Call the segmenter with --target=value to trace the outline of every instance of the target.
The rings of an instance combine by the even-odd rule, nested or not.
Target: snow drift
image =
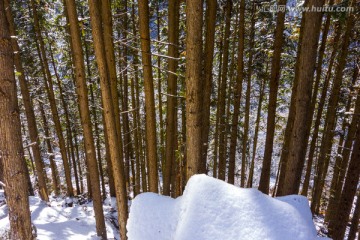
[[[255,189],[242,189],[205,175],[196,175],[189,180],[183,195],[176,199],[151,193],[144,193],[137,196],[134,200],[130,209],[130,215],[127,227],[129,240],[196,240],[207,239],[221,240],[277,239],[281,240],[286,239],[308,240],[317,238],[316,233],[307,199],[302,196],[294,195],[278,198],[272,198]]]

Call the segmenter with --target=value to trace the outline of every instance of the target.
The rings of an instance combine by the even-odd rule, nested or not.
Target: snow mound
[[[129,240],[191,240],[195,239],[200,240],[204,239],[208,240],[215,239],[231,240],[279,239],[308,240],[318,238],[313,222],[307,199],[302,196],[293,195],[274,199],[255,189],[242,189],[205,175],[195,175],[189,180],[183,195],[176,199],[152,193],[144,193],[137,196],[132,203],[127,227]]]

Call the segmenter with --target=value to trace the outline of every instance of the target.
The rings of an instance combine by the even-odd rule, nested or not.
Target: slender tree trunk
[[[259,190],[266,194],[270,193],[269,192],[270,176],[271,168],[271,164],[273,149],[274,138],[275,134],[276,116],[277,98],[280,75],[281,51],[282,53],[284,39],[283,34],[285,24],[285,11],[279,11],[277,14],[277,18],[276,27],[274,35],[273,56],[271,62],[271,72],[269,84],[270,88],[268,111],[265,146],[264,156],[261,174],[259,185]],[[287,0],[279,0],[277,5],[286,5]]]
[[[219,165],[218,178],[225,181],[226,169],[226,147],[227,143],[226,138],[226,117],[225,113],[226,99],[227,78],[228,72],[229,54],[229,50],[230,40],[229,41],[230,33],[231,16],[232,8],[232,0],[227,0],[224,11],[225,11],[225,32],[223,38],[224,45],[223,50],[222,61],[223,65],[221,71],[221,79],[219,89],[220,87],[220,94],[218,100],[218,110],[217,108],[219,119],[219,124],[218,128],[219,136]]]
[[[252,4],[252,9],[251,24],[250,31],[249,58],[248,62],[247,79],[246,104],[245,102],[245,116],[244,129],[242,143],[242,157],[241,178],[243,183],[242,187],[245,187],[246,165],[246,159],[248,152],[248,139],[250,116],[250,104],[251,84],[252,70],[253,58],[253,54],[255,32],[255,3]]]
[[[41,59],[42,64],[41,65],[42,71],[44,75],[45,87],[49,100],[52,114],[54,123],[55,123],[55,127],[59,142],[60,151],[62,158],[64,166],[65,175],[67,187],[67,193],[70,197],[74,195],[73,191],[73,187],[72,185],[70,168],[66,148],[65,142],[60,121],[53,89],[53,83],[46,54],[45,49],[44,42],[41,33],[38,15],[36,8],[35,1],[31,0],[31,5],[33,14],[34,22],[34,26],[37,40],[39,43],[39,55]]]
[[[128,192],[132,191],[134,186],[135,173],[130,180],[130,172],[134,172],[133,163],[133,154],[131,142],[130,126],[129,122],[128,109],[128,70],[127,72],[128,64],[127,60],[128,50],[126,45],[124,48],[119,47],[119,58],[123,61],[119,61],[120,77],[120,89],[122,88],[120,100],[122,108],[120,115],[123,120],[122,128],[123,126],[123,134],[124,138],[123,139],[125,168],[126,180],[128,188]],[[127,41],[128,21],[127,14],[124,14],[121,19],[122,21],[122,26],[123,32],[120,28],[118,31],[119,39],[120,39],[122,33],[122,41]],[[123,5],[124,9],[123,12],[127,13],[127,2],[124,0]],[[120,7],[117,11],[121,11]]]
[[[326,126],[324,130],[324,135],[321,144],[320,153],[318,161],[317,173],[315,181],[315,186],[312,198],[311,209],[313,213],[318,213],[320,201],[324,185],[330,159],[330,155],[332,146],[332,142],[334,135],[334,131],[336,124],[336,113],[339,99],[343,73],[346,64],[346,60],[348,52],[348,48],[350,43],[351,34],[354,23],[354,19],[352,15],[350,15],[347,20],[345,33],[343,39],[342,45],[338,59],[338,64],[336,70],[330,97],[325,122]]]
[[[90,87],[90,98],[92,107],[91,108],[91,115],[93,115],[95,135],[96,139],[96,144],[95,142],[96,148],[97,158],[99,171],[101,182],[102,199],[106,199],[106,192],[105,187],[104,174],[102,160],[101,153],[100,134],[98,123],[98,119],[97,114],[95,103],[94,90],[96,86],[93,82]],[[111,181],[109,175],[109,182]],[[111,184],[109,184],[110,189],[111,188]],[[112,174],[111,172],[111,176],[112,178]]]
[[[79,173],[80,191],[82,193],[84,193],[83,179],[83,175],[82,168],[79,156],[79,151],[78,140],[77,136],[78,136],[76,129],[74,129],[74,141],[75,155],[76,161],[75,161],[77,164],[77,168],[79,169]]]
[[[52,173],[52,177],[53,189],[55,193],[56,197],[57,196],[60,194],[60,190],[59,186],[60,184],[58,172],[56,163],[54,162],[55,156],[52,147],[50,139],[49,127],[45,113],[44,109],[42,104],[39,104],[39,106],[42,118],[43,124],[44,125],[43,127],[45,136],[45,140],[47,147],[48,157],[50,162],[50,166]]]
[[[0,80],[0,134],[2,141],[0,141],[0,156],[4,170],[4,174],[6,197],[7,203],[9,207],[10,239],[35,239],[32,234],[28,196],[27,181],[25,173],[25,163],[24,152],[22,144],[21,131],[20,115],[17,98],[16,83],[14,72],[14,57],[9,28],[6,16],[4,1],[0,1],[0,73],[1,71]]]
[[[25,79],[25,75],[22,64],[21,59],[20,53],[20,49],[16,39],[12,37],[12,46],[14,53],[14,59],[16,71],[20,73],[18,76],[22,96],[22,100],[25,108],[26,117],[28,124],[28,129],[31,142],[31,146],[35,162],[36,169],[38,178],[39,190],[40,197],[44,201],[49,201],[48,195],[48,191],[46,187],[46,177],[44,169],[44,164],[41,155],[40,145],[37,126],[31,98],[28,85]],[[5,0],[4,3],[6,11],[7,19],[9,25],[9,29],[11,36],[16,36],[14,20],[13,19],[11,9],[9,4],[9,0]]]
[[[159,155],[160,159],[158,164],[162,164],[161,165],[160,169],[162,170],[164,176],[165,161],[164,132],[164,127],[163,112],[162,114],[163,108],[162,96],[161,69],[161,60],[160,56],[157,56],[157,90],[158,100],[159,122],[159,132],[160,148],[159,146],[160,153]],[[161,52],[161,48],[160,44],[161,40],[160,36],[161,32],[161,20],[159,8],[162,1],[161,0],[157,0],[156,7],[156,16],[157,20],[156,22],[157,28],[156,26],[157,32],[157,40],[158,42],[156,47],[158,52]],[[169,1],[169,6],[173,3]],[[169,47],[171,46],[170,44]]]
[[[135,178],[136,176],[136,182],[135,186],[134,197],[138,194],[142,192],[140,190],[141,188],[141,181],[140,183],[141,175],[141,169],[139,145],[139,132],[138,130],[139,126],[137,125],[138,119],[138,115],[137,110],[138,106],[136,105],[135,86],[134,80],[135,79],[131,78],[131,101],[133,109],[132,113],[133,119],[133,123],[134,131],[133,129],[134,138],[133,136],[134,141],[135,159],[135,163],[136,173]]]
[[[259,98],[259,102],[257,112],[256,122],[255,129],[253,146],[252,157],[250,169],[249,176],[248,180],[247,185],[248,188],[252,188],[254,171],[255,163],[255,159],[257,147],[258,135],[260,123],[261,113],[262,105],[264,97],[265,87],[266,83],[266,79],[262,79],[264,80],[261,80]],[[268,70],[268,63],[266,63],[266,69],[265,71],[267,74]]]
[[[335,53],[337,52],[338,42],[339,39],[341,34],[341,28],[339,27],[335,30],[334,45],[333,50],[330,57],[330,60],[326,76],[322,87],[322,91],[320,99],[318,105],[317,110],[317,114],[314,125],[314,128],[310,145],[308,159],[308,165],[304,182],[303,187],[302,193],[303,195],[307,194],[311,171],[314,159],[315,150],[321,124],[321,120],[324,107],[328,90],[329,83],[331,76],[332,69],[335,58]],[[314,100],[314,96],[313,95],[312,101]]]
[[[330,197],[325,217],[325,221],[328,222],[336,217],[335,215],[341,195],[344,180],[349,159],[351,155],[351,149],[355,137],[357,125],[360,120],[360,98],[358,94],[355,105],[355,109],[351,123],[349,127],[346,139],[343,148],[341,159],[341,161],[335,163],[332,182],[331,181],[330,193]],[[355,74],[353,80],[357,79],[357,75],[359,70],[357,63],[355,69]]]
[[[117,78],[115,56],[113,38],[112,16],[111,9],[110,0],[102,0],[98,1],[101,7],[101,16],[100,18],[102,22],[102,30],[104,45],[103,45],[105,52],[108,72],[108,76],[110,81],[111,86],[111,90],[112,102],[114,110],[115,118],[116,130],[118,138],[118,142],[117,143],[119,150],[120,157],[119,161],[123,161],[123,150],[122,133],[120,123],[120,117],[119,100],[117,84]]]
[[[139,67],[138,69],[139,61],[138,56],[136,51],[133,51],[133,60],[135,87],[134,91],[135,95],[135,102],[137,107],[136,113],[137,117],[136,124],[136,129],[138,138],[138,142],[139,150],[138,148],[141,174],[141,179],[142,191],[147,193],[148,189],[147,184],[146,169],[145,165],[146,160],[143,153],[143,148],[142,133],[140,119],[140,98],[139,91],[140,85],[138,71],[139,73]],[[133,35],[138,36],[136,27],[135,14],[135,5],[133,5],[131,14]]]
[[[240,105],[242,92],[242,88],[244,76],[244,50],[245,28],[245,0],[240,0],[240,14],[239,31],[238,54],[238,64],[237,73],[236,86],[234,90],[234,112],[232,117],[231,128],[230,144],[229,159],[229,165],[228,182],[234,184],[235,162],[236,152],[238,125],[239,116],[240,112]],[[244,186],[245,182],[243,181],[246,179],[241,179],[241,186]]]
[[[149,187],[149,191],[157,193],[158,191],[158,175],[157,158],[156,135],[156,119],[155,108],[154,91],[152,70],[151,55],[150,42],[149,19],[149,9],[148,0],[139,0],[139,20],[142,56],[143,71],[144,77],[145,99],[146,123],[146,149],[148,165]]]
[[[59,90],[59,94],[61,103],[64,110],[65,119],[66,123],[67,141],[68,143],[67,148],[68,156],[70,163],[72,163],[73,170],[75,179],[76,189],[76,193],[78,196],[81,192],[80,191],[79,180],[76,162],[75,155],[75,151],[73,142],[73,138],[72,125],[73,125],[70,120],[70,114],[67,101],[65,100],[63,88],[57,69],[51,46],[51,44],[49,44],[49,52],[52,66],[55,76],[56,82],[58,86]],[[47,33],[46,32],[46,36],[49,40],[49,37]],[[69,45],[72,46],[72,44]]]
[[[102,201],[97,163],[95,147],[90,114],[88,95],[88,90],[86,80],[84,60],[80,34],[76,9],[76,5],[74,0],[66,0],[70,26],[70,37],[72,44],[72,55],[75,72],[76,90],[78,96],[78,100],[81,122],[84,134],[85,152],[89,173],[92,177],[91,182],[91,186],[95,216],[97,235],[103,239],[107,238],[105,223],[103,212]]]
[[[176,127],[177,117],[177,74],[176,74],[178,66],[179,50],[178,52],[179,38],[179,19],[180,15],[179,11],[180,5],[180,1],[176,0],[169,0],[169,34],[168,39],[169,43],[168,50],[168,56],[170,57],[168,60],[168,77],[167,104],[166,127],[166,142],[165,161],[165,165],[163,175],[164,179],[163,190],[163,195],[169,195],[175,190],[173,184],[170,188],[171,178],[171,170],[175,167],[176,163],[175,149],[177,138],[177,131]]]
[[[336,213],[334,215],[334,219],[330,219],[328,227],[329,231],[329,236],[335,240],[339,240],[344,239],[345,232],[348,222],[348,218],[352,208],[352,204],[355,196],[359,180],[360,168],[360,124],[358,123],[352,155],[343,189]]]
[[[188,180],[192,175],[201,173],[201,159],[202,155],[201,153],[202,145],[201,147],[202,140],[201,136],[202,124],[201,119],[202,121],[202,81],[201,76],[202,64],[201,60],[202,56],[202,35],[203,11],[202,0],[186,0],[186,27],[187,31],[186,40],[186,46],[187,50],[186,59],[186,160],[186,180]]]
[[[126,234],[126,224],[128,215],[127,202],[126,185],[124,176],[124,168],[121,155],[120,154],[120,150],[117,145],[119,141],[116,124],[113,103],[113,99],[110,86],[111,86],[111,82],[107,74],[107,64],[104,46],[104,39],[101,30],[101,14],[98,5],[98,1],[94,0],[89,0],[90,14],[90,18],[94,43],[95,54],[100,76],[101,89],[104,111],[104,118],[106,126],[106,131],[108,139],[110,154],[112,164],[118,211],[118,219],[121,239],[127,239]]]
[[[201,172],[206,174],[207,170],[206,168],[207,160],[207,153],[209,145],[208,142],[210,126],[210,108],[211,96],[213,73],[213,57],[214,53],[215,33],[215,29],[217,6],[217,0],[206,0],[206,13],[205,22],[206,26],[205,40],[204,61],[204,72],[203,74],[205,87],[204,85],[203,108],[203,119],[202,142],[202,151]]]
[[[217,178],[218,176],[218,163],[219,137],[219,130],[220,112],[216,110],[216,120],[215,124],[214,141],[214,148],[213,167],[213,177]],[[220,30],[221,35],[221,39],[219,45],[219,55],[218,53],[219,63],[218,75],[217,84],[218,88],[217,91],[217,95],[218,99],[216,99],[217,101],[217,109],[219,109],[219,101],[218,101],[220,94],[221,77],[223,58],[222,59],[223,47],[223,39],[224,41],[223,34],[223,25],[221,25]]]

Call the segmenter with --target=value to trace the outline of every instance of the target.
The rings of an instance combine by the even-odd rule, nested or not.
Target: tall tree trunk
[[[159,155],[160,159],[158,164],[161,164],[160,168],[162,171],[164,176],[165,161],[164,132],[164,124],[163,115],[162,110],[163,112],[162,92],[162,88],[161,77],[162,77],[161,70],[161,57],[157,55],[157,85],[158,83],[157,90],[158,100],[159,122],[159,132],[160,148],[159,146],[160,153]],[[161,26],[160,24],[161,20],[159,8],[160,8],[161,0],[157,0],[156,7],[156,14],[157,22],[156,20],[157,38],[157,50],[160,54],[161,50],[161,40],[160,36],[161,32]],[[169,2],[169,6],[174,2]],[[171,45],[170,43],[169,48]]]
[[[142,56],[143,71],[144,77],[145,98],[146,124],[146,150],[148,165],[149,187],[149,191],[157,193],[158,191],[158,177],[156,137],[156,117],[155,108],[154,91],[152,69],[151,55],[150,42],[149,19],[149,9],[148,0],[139,0],[139,20]]]
[[[318,139],[319,131],[321,125],[321,121],[324,107],[328,90],[329,83],[336,54],[339,40],[341,33],[341,25],[339,25],[335,31],[335,36],[333,42],[333,50],[330,57],[330,60],[326,76],[322,87],[322,91],[320,99],[317,108],[317,113],[316,118],[314,124],[314,128],[310,145],[308,157],[308,165],[304,182],[303,187],[302,193],[303,195],[307,194],[307,190],[310,179],[310,177],[312,166],[312,162],[314,161],[316,144]],[[315,99],[313,95],[312,101]]]
[[[135,79],[131,78],[131,102],[133,109],[132,113],[133,119],[133,125],[134,131],[133,129],[134,138],[133,136],[134,141],[135,159],[136,176],[135,174],[136,183],[135,185],[134,198],[137,194],[141,193],[140,188],[141,190],[141,181],[140,183],[141,175],[141,166],[140,158],[139,139],[139,127],[137,123],[138,121],[138,114],[137,110],[138,106],[136,105],[135,86],[134,80]]]
[[[223,64],[222,68],[220,86],[219,85],[220,90],[220,94],[218,100],[218,110],[217,108],[219,119],[219,124],[218,128],[219,136],[219,165],[218,178],[225,181],[226,169],[226,147],[227,143],[226,138],[226,117],[225,113],[227,81],[229,57],[229,51],[230,39],[229,41],[230,33],[231,16],[232,8],[232,0],[227,0],[224,8],[225,14],[225,32],[223,36],[224,47],[223,48],[222,62]]]
[[[315,182],[315,186],[312,199],[311,207],[312,213],[318,213],[320,201],[324,185],[330,159],[330,155],[332,146],[332,142],[334,135],[334,131],[336,124],[336,113],[339,99],[343,73],[345,67],[349,44],[350,44],[351,33],[354,23],[354,19],[352,15],[350,15],[347,20],[345,33],[343,37],[343,41],[338,59],[338,64],[336,70],[330,97],[325,122],[326,126],[324,130],[324,135],[322,139],[316,177]]]
[[[186,160],[186,180],[188,180],[192,175],[201,173],[201,146],[202,140],[201,136],[202,124],[201,122],[202,118],[202,81],[201,77],[202,63],[201,61],[202,57],[202,34],[203,12],[202,0],[186,0],[186,27],[187,31],[186,40],[186,46],[187,50],[186,59]]]
[[[360,168],[360,124],[358,123],[353,150],[344,186],[339,203],[337,207],[337,211],[334,215],[334,219],[330,219],[328,227],[329,231],[329,236],[335,240],[339,240],[344,239],[345,232],[348,221],[348,218],[352,208],[352,204],[355,196],[359,180]]]
[[[247,76],[247,88],[246,93],[245,114],[245,118],[243,135],[242,144],[242,157],[241,178],[243,183],[242,187],[245,187],[246,163],[246,159],[248,152],[248,144],[249,146],[248,139],[249,126],[250,118],[250,104],[251,84],[252,70],[254,46],[255,28],[255,3],[252,3],[252,11],[250,32],[249,55],[248,65]]]
[[[219,130],[220,112],[216,110],[216,118],[214,136],[214,146],[213,167],[213,177],[217,178],[218,176],[218,163],[219,137]],[[220,29],[221,39],[219,45],[219,52],[218,56],[219,60],[218,77],[217,82],[218,89],[217,90],[217,95],[218,99],[216,99],[217,103],[217,109],[219,109],[219,101],[218,101],[220,94],[221,76],[223,61],[222,55],[223,51],[222,52],[224,39],[223,36],[223,25],[221,25]]]
[[[102,198],[106,200],[106,193],[104,175],[102,160],[101,153],[100,134],[98,123],[98,119],[97,114],[95,103],[94,90],[96,85],[93,83],[90,87],[90,93],[91,105],[92,105],[91,109],[91,113],[93,116],[94,123],[94,127],[96,139],[96,148],[98,164],[101,182]],[[111,182],[112,180],[112,184],[109,183],[109,189],[113,188],[113,179],[112,174],[111,172],[111,177],[112,179],[110,179],[110,174],[109,177],[109,182]],[[109,190],[112,191],[114,190]]]
[[[20,49],[16,38],[12,38],[12,46],[14,53],[14,60],[16,71],[20,73],[18,76],[22,98],[23,103],[25,108],[26,117],[28,124],[28,129],[31,142],[31,146],[35,162],[36,171],[37,171],[39,191],[40,196],[43,201],[49,201],[48,195],[48,191],[46,187],[46,175],[44,169],[44,164],[41,155],[40,145],[37,126],[31,97],[30,96],[29,87],[25,78],[25,74],[22,65],[20,53]],[[15,26],[9,2],[9,0],[5,0],[4,3],[6,11],[7,20],[9,24],[9,31],[11,36],[16,36]]]
[[[78,196],[81,192],[80,191],[79,180],[76,161],[75,156],[75,152],[73,140],[73,136],[72,125],[73,125],[70,120],[70,112],[68,108],[68,104],[66,100],[65,101],[65,96],[59,74],[58,73],[56,65],[51,46],[51,44],[49,44],[49,51],[51,62],[55,77],[59,90],[59,94],[61,103],[64,110],[65,115],[67,139],[68,143],[67,148],[68,156],[70,163],[72,163],[73,170],[75,179],[76,189],[76,193]],[[49,40],[49,37],[47,33],[46,32],[46,36]],[[72,44],[69,45],[72,46]]]
[[[303,22],[303,28],[301,45],[297,65],[298,70],[294,77],[299,79],[297,90],[291,94],[296,94],[296,97],[294,122],[291,134],[289,146],[289,150],[282,194],[286,195],[291,194],[297,194],[299,189],[302,171],[305,162],[306,148],[307,141],[306,137],[307,135],[306,128],[309,114],[308,107],[311,103],[312,85],[316,60],[318,40],[321,27],[322,12],[305,12],[302,20]],[[306,6],[313,7],[322,7],[324,3],[324,0],[321,1],[309,0]]]
[[[101,0],[103,1],[98,1],[101,7],[101,16],[100,18],[102,22],[102,31],[104,44],[103,46],[105,51],[106,57],[106,62],[108,71],[108,75],[111,86],[111,90],[112,102],[114,110],[115,118],[116,130],[118,137],[118,142],[117,142],[119,150],[120,157],[119,161],[123,161],[123,150],[122,133],[120,123],[120,113],[118,92],[117,83],[117,78],[115,56],[113,38],[112,16],[111,9],[110,0]]]
[[[240,105],[242,92],[242,88],[244,76],[244,50],[245,28],[245,0],[240,0],[240,14],[239,31],[238,54],[238,64],[237,73],[236,86],[234,90],[234,112],[232,117],[231,128],[230,144],[229,159],[229,165],[228,182],[234,184],[235,164],[236,151],[237,139],[238,123],[240,111]],[[246,179],[241,179],[241,186],[244,186],[244,180]]]
[[[130,171],[132,172],[134,171],[133,164],[133,154],[131,142],[130,126],[129,122],[128,109],[128,65],[127,59],[128,51],[127,46],[124,46],[124,48],[119,47],[119,58],[123,60],[119,62],[119,68],[121,72],[120,75],[120,88],[123,88],[121,99],[122,112],[119,114],[122,116],[123,122],[122,126],[123,128],[124,153],[125,169],[126,179],[128,187],[128,191],[134,190],[134,185],[135,173],[130,180]],[[119,40],[122,33],[122,41],[127,41],[128,21],[127,14],[122,15],[122,30],[120,29],[118,30]],[[124,6],[123,12],[127,13],[127,1],[122,2]],[[130,182],[132,179],[132,183]]]
[[[349,127],[346,139],[343,147],[341,148],[343,149],[340,164],[338,161],[335,163],[332,182],[331,181],[330,193],[330,197],[325,217],[325,221],[328,222],[336,217],[335,215],[341,195],[344,180],[349,159],[351,155],[351,150],[356,132],[357,125],[360,119],[360,98],[358,94],[355,105],[355,109],[351,123]],[[355,69],[355,74],[353,80],[357,79],[357,75],[359,72],[359,68],[357,63]]]
[[[316,78],[312,95],[312,97],[309,114],[308,117],[307,135],[306,137],[308,143],[309,139],[309,138],[311,130],[312,121],[315,109],[315,107],[318,97],[318,93],[322,72],[323,64],[322,64],[328,35],[330,24],[331,16],[332,15],[328,14],[323,29],[321,43],[318,55],[318,59],[316,67]],[[310,178],[313,161],[313,158],[309,158],[307,164],[306,172],[301,195],[307,196],[307,194]],[[333,5],[333,0],[329,1],[329,5]]]
[[[79,150],[78,141],[77,134],[78,136],[76,129],[74,129],[74,144],[75,160],[76,158],[75,162],[77,163],[77,169],[79,169],[79,173],[80,191],[82,193],[84,193],[83,178],[83,173],[81,164],[79,156]]]
[[[204,60],[204,71],[203,75],[204,77],[204,81],[203,112],[203,119],[202,142],[202,151],[201,172],[206,174],[207,170],[206,168],[207,160],[207,153],[209,145],[208,142],[209,138],[210,122],[210,108],[211,96],[213,73],[213,61],[215,37],[215,29],[217,6],[217,0],[206,0],[206,15],[205,20],[206,24],[205,29],[206,33],[205,34]]]
[[[168,195],[175,190],[173,185],[170,188],[171,178],[171,170],[175,167],[176,163],[176,157],[175,153],[176,149],[177,133],[176,125],[177,119],[177,74],[176,74],[178,66],[179,50],[178,52],[179,38],[179,20],[180,14],[179,10],[180,6],[180,1],[176,0],[169,0],[169,34],[168,39],[169,43],[168,50],[168,56],[170,57],[168,60],[168,87],[167,94],[166,133],[166,142],[165,161],[165,165],[163,175],[164,179],[163,188],[163,194]]]
[[[283,35],[285,18],[285,11],[279,11],[277,14],[277,19],[275,31],[274,35],[273,56],[271,62],[271,72],[269,84],[270,88],[268,111],[265,146],[264,156],[261,174],[259,185],[259,190],[266,194],[270,193],[269,192],[270,176],[271,168],[271,164],[273,149],[274,138],[275,134],[276,116],[277,98],[280,75],[281,51],[282,53],[284,39]],[[287,0],[279,0],[277,5],[286,5]]]
[[[255,159],[257,147],[258,135],[260,123],[261,113],[262,105],[264,97],[265,88],[266,82],[266,78],[262,80],[261,80],[259,97],[259,101],[258,105],[256,121],[254,137],[252,154],[250,170],[249,171],[249,176],[248,180],[247,185],[248,188],[252,188],[253,181],[253,177],[255,164]],[[268,63],[266,63],[266,71],[265,69],[266,74],[265,74],[267,77],[268,67]]]
[[[292,132],[295,116],[296,94],[291,94],[290,107],[287,122],[284,135],[284,142],[282,147],[280,160],[279,163],[277,182],[278,182],[276,190],[276,195],[281,197],[282,193],[285,179],[286,169],[289,151],[291,134]],[[302,38],[304,29],[304,25],[305,21],[301,21],[300,32],[299,36],[297,52],[297,56],[300,55],[301,48],[302,42]],[[296,93],[299,81],[299,78],[295,78],[292,87],[292,93]],[[298,75],[299,67],[300,66],[298,63],[300,58],[297,58],[295,68],[295,76]]]
[[[75,2],[74,0],[66,0],[70,26],[70,37],[72,44],[72,55],[75,72],[76,90],[78,96],[78,100],[81,122],[84,134],[85,152],[89,173],[92,177],[91,182],[91,186],[95,216],[97,235],[103,239],[107,238],[105,223],[103,212],[102,201],[99,178],[93,133],[89,107],[88,90],[86,80],[84,60],[81,41]]]
[[[42,119],[43,123],[43,127],[45,136],[44,136],[47,147],[48,157],[50,162],[50,166],[52,174],[52,179],[53,189],[57,197],[60,193],[60,182],[56,163],[54,162],[55,157],[51,143],[50,138],[49,127],[45,113],[44,109],[42,104],[40,102],[39,106]]]
[[[127,200],[126,187],[123,162],[120,154],[120,150],[117,145],[119,141],[116,124],[113,104],[113,100],[110,86],[111,84],[107,74],[107,63],[105,54],[106,54],[104,46],[104,40],[101,29],[101,14],[99,9],[97,0],[89,0],[90,14],[90,18],[94,43],[95,54],[100,76],[101,91],[104,111],[104,118],[106,126],[106,131],[108,139],[111,160],[112,164],[118,211],[118,219],[121,239],[127,239],[126,234],[126,225],[128,214]]]
[[[136,112],[137,117],[136,124],[136,129],[138,138],[138,142],[139,150],[138,148],[140,166],[141,174],[141,179],[142,191],[147,193],[148,189],[147,184],[146,169],[145,165],[146,160],[143,153],[143,140],[140,119],[140,96],[139,91],[140,93],[140,87],[139,76],[138,74],[139,70],[138,66],[139,62],[137,51],[132,51],[133,57],[133,61],[135,85],[134,94],[135,92],[135,102],[137,107]],[[133,5],[131,14],[133,35],[138,37],[137,33],[135,17],[135,5]]]
[[[35,239],[32,233],[28,196],[27,181],[25,173],[25,163],[24,152],[22,144],[21,132],[20,113],[17,99],[16,82],[14,72],[14,57],[9,28],[6,16],[4,1],[0,1],[0,73],[1,71],[0,80],[0,135],[2,140],[0,142],[0,157],[2,162],[5,184],[6,198],[9,209],[10,234],[9,235],[10,239]]]
[[[37,7],[34,0],[31,0],[31,5],[33,14],[34,22],[34,26],[37,40],[39,44],[39,55],[41,59],[42,64],[41,65],[42,71],[44,75],[45,88],[49,99],[53,120],[55,124],[56,133],[58,137],[60,151],[62,158],[64,166],[65,175],[67,187],[67,192],[68,196],[74,196],[73,189],[71,178],[71,175],[68,157],[67,154],[65,142],[60,121],[53,89],[53,83],[45,50],[45,45],[41,33],[40,25],[38,17],[38,14],[36,9]]]

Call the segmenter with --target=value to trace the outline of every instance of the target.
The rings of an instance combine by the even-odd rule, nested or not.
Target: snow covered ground
[[[196,175],[190,179],[182,196],[175,199],[152,193],[144,193],[137,196],[132,202],[129,219],[127,227],[129,240],[229,240],[284,239],[303,240],[319,239],[313,222],[307,198],[295,195],[278,198],[272,198],[254,189],[242,189],[205,175]],[[37,229],[37,240],[64,240],[71,239],[75,240],[96,239],[95,221],[92,203],[79,204],[75,199],[73,207],[65,207],[66,199],[52,198],[50,204],[46,204],[36,197],[30,197],[30,208],[33,222]],[[115,199],[108,198],[104,204],[104,211],[106,222],[108,239],[119,239],[119,234],[112,223],[116,217]],[[8,213],[7,205],[1,205],[0,210],[0,239],[4,239],[5,233],[9,228]]]
[[[176,199],[151,193],[140,194],[134,200],[131,207],[128,225],[128,236],[130,240],[180,240],[203,239],[210,240],[255,239],[294,239],[303,240],[317,239],[317,233],[312,218],[307,199],[302,196],[293,195],[274,199],[254,189],[242,189],[213,178],[203,175],[196,175],[189,180],[183,196]]]
[[[29,197],[32,221],[37,229],[37,240],[81,240],[90,239],[94,240],[99,238],[96,237],[95,221],[93,208],[91,203],[81,205],[77,205],[74,201],[74,207],[64,207],[65,202],[64,200],[58,201],[52,201],[49,206],[36,197]],[[8,212],[7,205],[0,206],[0,239],[4,239],[4,233],[9,229]],[[117,232],[110,223],[109,221],[106,221],[107,235],[109,239],[119,239],[119,236]],[[104,208],[105,217],[111,216],[113,208],[109,205],[105,205]]]

